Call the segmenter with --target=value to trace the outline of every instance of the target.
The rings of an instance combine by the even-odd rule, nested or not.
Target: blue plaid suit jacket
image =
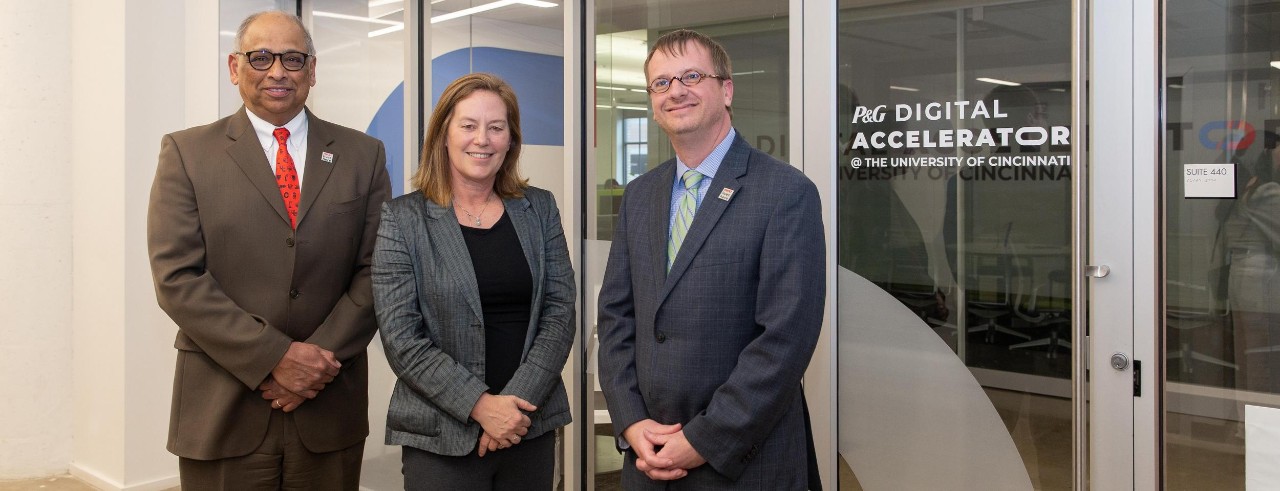
[[[651,481],[634,467],[634,453],[628,451],[622,479],[625,489],[808,489],[809,437],[800,381],[815,347],[822,323],[825,288],[825,241],[817,187],[798,170],[755,149],[737,135],[710,187],[668,274],[665,261],[671,186],[676,164],[672,159],[628,184],[623,199],[599,299],[599,375],[617,437],[633,423],[649,418],[664,424],[682,423],[687,439],[708,462],[671,484]]]

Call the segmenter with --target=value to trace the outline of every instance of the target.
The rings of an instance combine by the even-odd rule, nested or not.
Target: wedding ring
[[[282,408],[282,406],[280,404],[278,399],[274,400],[273,401],[273,408]]]

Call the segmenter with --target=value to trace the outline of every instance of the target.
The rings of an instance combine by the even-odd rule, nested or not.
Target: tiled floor
[[[0,491],[100,491],[96,488],[70,475],[55,476],[35,479],[22,480],[0,481]],[[181,491],[177,486],[163,491]]]
[[[363,461],[361,472],[361,489],[377,491],[391,491],[404,489],[404,484],[401,466],[401,453],[397,451]]]
[[[98,489],[68,475],[64,475],[37,479],[14,481],[0,481],[0,491],[24,491],[28,490],[51,491],[96,491]]]
[[[1169,490],[1222,490],[1243,489],[1244,466],[1243,443],[1236,422],[1169,413],[1167,423],[1169,430],[1165,455],[1168,471],[1164,482]],[[1070,446],[1070,402],[1065,400],[989,389],[988,393],[1014,439],[1037,490],[1071,489],[1071,469]],[[399,454],[395,453],[366,461],[362,473],[362,488],[381,491],[402,489]],[[98,491],[94,488],[68,475],[17,481],[0,481],[0,491]],[[601,450],[596,460],[610,471],[617,468],[617,455],[606,430],[597,445]],[[838,476],[840,491],[857,491],[862,489],[847,464],[841,457]],[[603,472],[596,479],[597,490],[618,489],[616,472]]]

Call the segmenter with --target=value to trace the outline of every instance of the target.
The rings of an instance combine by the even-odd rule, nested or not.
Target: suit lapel
[[[317,199],[333,170],[339,163],[340,155],[332,148],[335,141],[329,129],[329,123],[318,119],[307,110],[308,124],[308,137],[306,163],[302,184],[302,193],[297,220],[300,224]],[[325,154],[329,155],[327,159],[321,159]]]
[[[254,186],[262,195],[268,204],[274,208],[285,223],[289,221],[275,176],[272,170],[272,164],[267,159],[260,142],[243,107],[229,120],[227,135],[232,142],[226,151]]]
[[[749,149],[741,136],[737,135],[700,204],[693,221],[683,241],[665,281],[659,297],[659,303],[666,297],[685,272],[727,208],[732,201],[719,198],[724,189],[730,190],[730,196],[737,194],[741,187],[739,178],[746,174]]]
[[[539,262],[537,258],[544,258],[545,239],[542,233],[540,222],[532,210],[528,197],[504,200],[504,206],[516,232],[528,265],[533,283],[529,327],[522,353],[522,362],[527,355],[538,332],[537,328],[540,318],[541,304],[544,293],[543,264]]]
[[[440,255],[442,264],[449,275],[453,277],[466,293],[465,298],[477,319],[483,319],[475,271],[459,225],[456,220],[452,207],[442,207],[423,197],[422,202],[426,209],[428,233]]]
[[[536,259],[543,256],[541,249],[544,243],[540,240],[535,242],[534,237],[540,237],[539,226],[530,210],[530,205],[526,198],[518,198],[514,199],[504,199],[505,212],[508,214],[516,232],[531,273],[535,287],[535,299],[542,283],[541,268]]]
[[[653,291],[660,291],[668,273],[666,269],[667,255],[667,246],[669,231],[671,193],[675,176],[676,160],[671,159],[655,170],[657,181],[651,189],[645,190],[639,200],[647,209],[644,215],[649,223],[642,224],[641,229],[654,232],[643,237],[648,241],[641,245],[646,257],[653,258],[649,277],[654,279]]]

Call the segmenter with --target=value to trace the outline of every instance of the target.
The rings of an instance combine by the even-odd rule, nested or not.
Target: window
[[[645,172],[648,168],[646,164],[648,148],[648,117],[627,117],[621,120],[620,157],[618,161],[615,178],[618,184],[624,185]]]

